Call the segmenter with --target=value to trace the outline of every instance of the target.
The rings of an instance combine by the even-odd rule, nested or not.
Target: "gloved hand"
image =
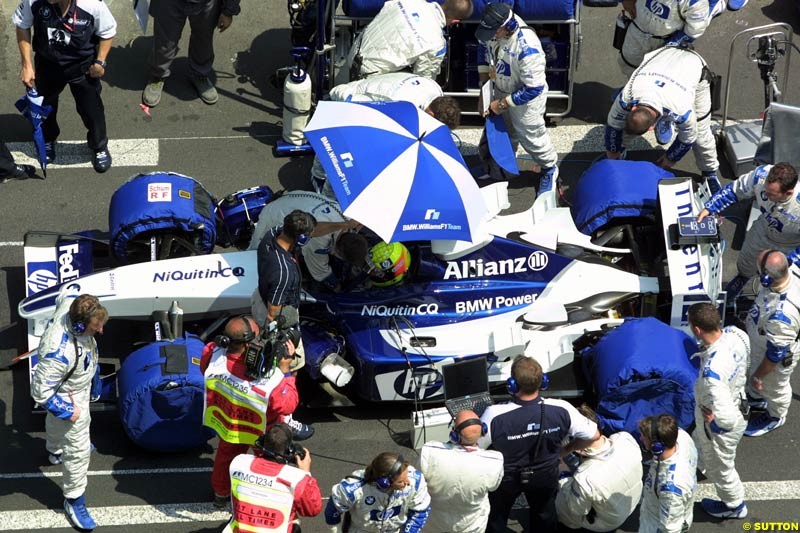
[[[670,35],[666,42],[665,46],[679,46],[690,45],[693,43],[694,39],[685,34],[682,29]]]
[[[786,255],[787,259],[787,260],[790,266],[793,265],[800,263],[800,248],[798,248]]]

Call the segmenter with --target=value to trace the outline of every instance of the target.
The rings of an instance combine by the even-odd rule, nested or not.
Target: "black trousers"
[[[557,491],[557,473],[555,482],[546,481],[543,486],[523,489],[519,481],[519,473],[514,474],[506,474],[496,491],[489,493],[490,511],[486,533],[505,533],[507,524],[512,507],[520,494],[524,494],[529,506],[529,527],[526,531],[541,533],[555,533],[558,528],[558,524],[555,503]]]
[[[15,162],[8,148],[4,142],[0,141],[0,177],[7,176],[11,174],[15,166]]]
[[[76,104],[76,109],[87,130],[87,141],[90,149],[97,151],[106,148],[108,142],[104,107],[101,97],[101,84],[99,79],[90,77],[85,73],[89,65],[76,65],[65,68],[44,58],[37,54],[35,58],[36,82],[36,88],[40,95],[44,97],[44,104],[53,106],[53,110],[42,125],[45,142],[50,142],[56,140],[60,134],[60,130],[57,119],[59,100],[59,96],[68,84]]]

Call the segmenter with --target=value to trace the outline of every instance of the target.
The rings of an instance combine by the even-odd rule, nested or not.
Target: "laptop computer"
[[[481,416],[487,407],[492,404],[489,388],[487,361],[484,356],[464,361],[453,363],[442,367],[442,372],[444,383],[445,404],[450,415],[454,417],[462,410],[471,409]]]

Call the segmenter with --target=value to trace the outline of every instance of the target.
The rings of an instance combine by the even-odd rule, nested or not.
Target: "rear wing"
[[[695,192],[693,188],[693,180],[686,178],[661,179],[658,188],[658,195],[668,264],[670,289],[672,297],[670,320],[670,325],[683,330],[690,334],[687,318],[688,309],[692,304],[705,301],[714,303],[723,310],[725,305],[725,294],[721,289],[722,263],[722,246],[720,242],[701,244],[677,245],[669,227],[677,223],[679,217],[696,217],[702,209],[704,202],[711,197],[706,185],[700,185]]]

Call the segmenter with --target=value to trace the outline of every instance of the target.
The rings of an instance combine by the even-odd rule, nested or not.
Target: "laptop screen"
[[[479,357],[477,358],[451,364],[442,367],[442,373],[444,380],[444,394],[446,400],[465,397],[465,396],[489,392],[487,362],[485,357]]]

